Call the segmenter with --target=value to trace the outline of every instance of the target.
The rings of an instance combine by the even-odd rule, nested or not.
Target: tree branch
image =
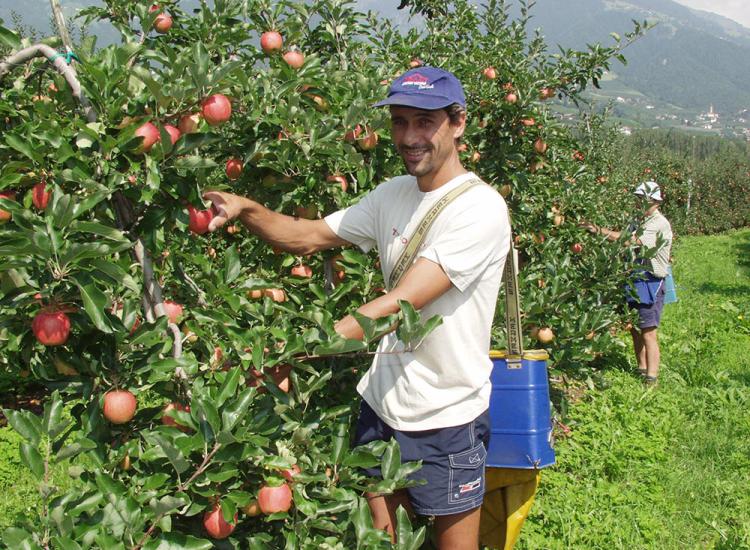
[[[15,67],[23,64],[32,59],[39,57],[45,57],[64,78],[70,87],[72,94],[83,108],[86,119],[90,122],[94,122],[97,118],[97,114],[93,107],[86,97],[84,96],[74,68],[68,65],[66,61],[63,57],[59,57],[58,52],[49,46],[42,44],[37,44],[20,50],[0,63],[0,80]]]

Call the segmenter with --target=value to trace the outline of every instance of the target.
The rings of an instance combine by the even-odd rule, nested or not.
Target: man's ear
[[[464,112],[460,114],[459,120],[457,123],[449,122],[454,129],[454,136],[453,134],[454,139],[459,139],[464,135],[466,127],[466,113]]]

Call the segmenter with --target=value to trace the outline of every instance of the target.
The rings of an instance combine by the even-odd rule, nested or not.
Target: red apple
[[[305,59],[303,54],[297,50],[290,50],[283,55],[284,60],[291,68],[296,69],[300,69],[304,64]]]
[[[32,202],[37,209],[41,210],[45,210],[48,204],[48,202],[51,196],[51,191],[48,191],[46,183],[43,181],[38,183],[33,187],[32,192]]]
[[[258,497],[258,503],[262,512],[266,514],[271,514],[279,512],[286,512],[291,508],[292,502],[292,491],[285,482],[281,485],[276,487],[265,485],[259,490]]]
[[[377,133],[371,130],[368,130],[366,135],[356,140],[360,148],[364,151],[368,151],[374,149],[377,145],[379,139]]]
[[[156,18],[154,22],[154,27],[157,32],[163,34],[168,32],[171,27],[173,23],[172,17],[168,14],[160,13]]]
[[[15,191],[2,191],[0,194],[0,198],[15,201],[16,194]],[[4,223],[8,221],[12,218],[12,214],[10,212],[0,209],[0,223]]]
[[[517,102],[518,98],[517,94],[513,92],[509,92],[505,97],[505,100],[509,103],[514,104]]]
[[[536,335],[536,339],[540,342],[545,344],[554,341],[555,335],[552,329],[548,327],[538,329]]]
[[[287,469],[280,470],[283,477],[289,482],[293,482],[294,477],[301,473],[301,469],[300,469],[299,465],[295,464],[293,466]]]
[[[203,524],[208,535],[214,539],[225,539],[234,531],[237,521],[239,515],[235,514],[234,523],[229,523],[224,520],[220,504],[216,503],[211,510],[205,512],[203,519]]]
[[[231,158],[226,161],[225,170],[227,177],[231,180],[237,180],[241,176],[243,169],[243,164],[241,160],[237,158]]]
[[[163,407],[161,421],[163,425],[176,427],[182,431],[188,431],[191,429],[186,426],[180,424],[172,417],[167,414],[173,410],[188,412],[190,412],[190,406],[177,402],[172,402]]]
[[[292,276],[302,278],[308,278],[312,277],[313,273],[311,267],[305,264],[300,264],[292,268],[290,272]]]
[[[283,44],[283,40],[282,36],[279,32],[275,31],[265,31],[261,36],[260,40],[261,48],[266,55],[270,54],[281,49]]]
[[[522,125],[527,127],[534,126],[535,124],[535,119],[530,117],[528,118],[524,118],[520,121]]]
[[[344,140],[350,143],[354,143],[359,137],[363,131],[362,126],[358,124],[354,129],[347,131],[344,137]]]
[[[196,132],[200,123],[201,117],[201,113],[193,113],[191,114],[186,114],[181,116],[178,125],[178,129],[184,134],[191,134]]]
[[[247,516],[252,517],[256,517],[262,513],[259,506],[257,499],[252,499],[249,503],[242,508],[242,510]]]
[[[342,191],[346,192],[348,188],[348,182],[345,176],[341,174],[334,174],[326,177],[326,181],[330,183],[338,183]]]
[[[46,346],[56,346],[65,344],[69,336],[71,327],[69,318],[64,311],[43,311],[36,314],[32,322],[32,330],[37,340],[42,344]]]
[[[148,10],[149,13],[152,13],[160,11],[161,8],[160,7],[157,3],[155,3],[151,5]]]
[[[483,70],[483,77],[489,80],[494,80],[497,76],[495,68],[490,66],[491,67],[488,67]]]
[[[575,243],[570,246],[570,251],[575,254],[579,254],[583,251],[583,247],[581,243]]]
[[[176,127],[172,125],[166,124],[164,126],[165,131],[169,134],[171,143],[173,147],[181,135],[181,131]]]
[[[137,406],[137,402],[135,396],[130,392],[126,390],[111,390],[104,395],[104,404],[103,413],[105,418],[113,424],[122,424],[126,423],[132,419],[135,413]]]
[[[572,155],[573,159],[580,162],[584,162],[585,160],[585,154],[580,151],[576,150]]]
[[[137,150],[138,153],[146,153],[150,151],[152,147],[160,138],[160,133],[157,127],[152,122],[147,122],[135,130],[135,136],[142,137],[143,139],[142,143]]]
[[[209,223],[210,223],[214,216],[214,212],[212,208],[202,210],[198,210],[191,205],[188,205],[189,221],[189,227],[190,231],[196,234],[205,234],[208,230]]]
[[[554,97],[555,93],[555,89],[551,87],[545,87],[543,88],[542,88],[539,95],[541,100],[545,100]]]
[[[547,150],[548,147],[546,143],[542,138],[537,138],[537,139],[534,144],[534,148],[536,152],[540,154],[544,154]]]
[[[209,125],[214,126],[224,123],[231,117],[232,109],[230,100],[224,94],[214,94],[204,99],[202,103],[202,111],[203,117]]]
[[[409,65],[410,68],[416,68],[422,66],[423,64],[422,60],[418,58],[414,58],[410,60]]]
[[[164,309],[170,323],[177,324],[179,321],[183,313],[183,307],[182,305],[170,300],[165,300],[163,303]]]

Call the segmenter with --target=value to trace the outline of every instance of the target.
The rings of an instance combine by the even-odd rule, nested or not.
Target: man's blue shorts
[[[643,304],[633,303],[629,304],[632,309],[637,309],[639,317],[638,325],[640,329],[650,328],[659,326],[662,313],[664,307],[665,295],[665,285],[661,284],[657,292],[655,301],[651,304]]]
[[[368,404],[363,400],[361,406],[354,444],[356,446],[379,440],[387,441],[393,438],[399,443],[402,462],[422,460],[422,468],[411,475],[409,479],[426,480],[426,484],[406,489],[413,508],[416,514],[438,516],[460,513],[482,506],[485,489],[485,461],[490,435],[490,421],[488,409],[471,422],[459,426],[419,431],[401,431],[393,429],[382,421]],[[380,467],[363,469],[370,477],[382,477]]]

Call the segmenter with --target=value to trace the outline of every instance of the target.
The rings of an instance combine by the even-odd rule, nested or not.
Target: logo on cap
[[[414,73],[404,77],[401,84],[402,87],[410,86],[414,86],[420,90],[433,89],[435,86],[429,83],[429,79],[425,76],[419,73]]]

